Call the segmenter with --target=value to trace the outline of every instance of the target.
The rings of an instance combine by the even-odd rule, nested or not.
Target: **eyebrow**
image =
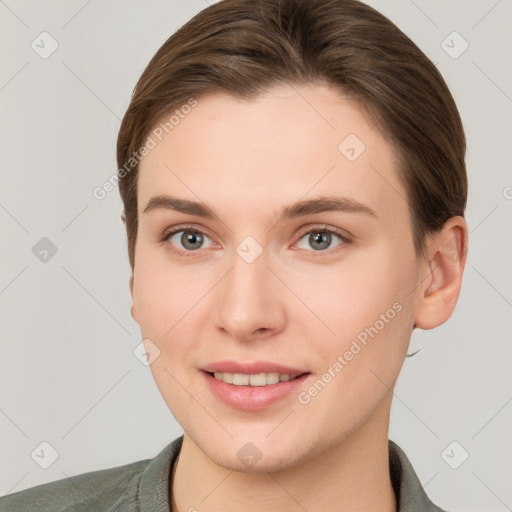
[[[346,198],[331,196],[323,196],[315,199],[299,201],[282,209],[278,220],[285,219],[291,219],[313,214],[334,211],[350,213],[363,213],[377,218],[375,211],[368,206],[358,201]],[[160,209],[177,211],[183,213],[197,216],[208,219],[213,219],[219,216],[216,211],[203,203],[179,198],[167,195],[158,195],[151,198],[146,205],[143,211],[145,213]]]

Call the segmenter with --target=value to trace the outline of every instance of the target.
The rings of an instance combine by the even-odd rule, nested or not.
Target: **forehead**
[[[304,197],[336,194],[369,204],[384,219],[392,213],[405,213],[407,209],[404,190],[398,178],[393,148],[374,126],[371,120],[358,105],[327,86],[280,85],[250,100],[243,100],[224,93],[206,95],[198,98],[196,106],[174,119],[174,123],[157,125],[150,135],[156,144],[139,164],[138,198],[139,214],[152,196],[167,193],[193,200],[201,200],[221,211],[236,210],[239,215],[253,215],[258,204],[275,205],[276,209]],[[162,119],[162,123],[168,122],[168,116]]]

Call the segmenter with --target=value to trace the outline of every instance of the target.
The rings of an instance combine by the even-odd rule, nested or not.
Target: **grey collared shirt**
[[[86,473],[37,486],[7,495],[0,499],[0,512],[153,512],[172,512],[169,503],[169,487],[172,467],[179,453],[184,437],[180,436],[165,447],[155,458],[135,462],[127,465]],[[432,503],[425,492],[408,458],[397,444],[389,440],[389,460],[391,480],[397,499],[398,512],[447,512]]]

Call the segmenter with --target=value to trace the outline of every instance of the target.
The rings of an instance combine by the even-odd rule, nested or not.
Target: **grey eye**
[[[306,239],[306,243],[309,244],[309,247],[299,246],[300,248],[307,249],[312,248],[316,251],[321,251],[327,248],[336,247],[334,246],[338,245],[343,242],[341,236],[335,233],[329,231],[323,230],[314,230],[307,233],[302,237],[300,242]],[[333,237],[339,238],[339,242],[333,245],[331,245],[333,241]]]
[[[187,230],[180,230],[170,236],[169,240],[180,249],[183,249],[187,251],[194,251],[203,248],[202,246],[206,239],[212,241],[205,235],[197,231]]]

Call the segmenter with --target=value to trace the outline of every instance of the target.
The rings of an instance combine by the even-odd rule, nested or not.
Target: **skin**
[[[397,510],[388,467],[388,426],[393,389],[405,357],[413,328],[431,329],[445,322],[452,314],[459,295],[465,259],[467,227],[462,217],[453,217],[428,242],[428,257],[420,261],[414,251],[411,220],[404,189],[398,178],[393,148],[358,106],[324,84],[302,86],[279,85],[247,102],[222,93],[198,98],[198,105],[141,161],[138,190],[139,226],[133,275],[130,281],[132,315],[139,324],[148,348],[157,346],[161,353],[151,365],[152,374],[167,405],[185,432],[182,450],[173,471],[170,500],[174,510],[226,511],[297,510],[326,511]],[[222,360],[277,362],[312,372],[299,391],[307,390],[349,347],[359,333],[371,326],[397,302],[403,307],[308,404],[300,403],[295,392],[264,410],[247,412],[227,406],[212,394],[199,371],[205,364]],[[364,203],[376,213],[322,211],[299,218],[278,220],[281,209],[297,201],[335,195]],[[205,203],[218,212],[211,220],[165,208],[142,212],[151,197],[163,194]],[[181,233],[161,242],[167,230],[189,224],[206,235],[199,250],[186,249]],[[352,132],[367,146],[355,161],[349,161],[337,147]],[[235,250],[246,236],[253,236],[264,252],[249,264]],[[334,234],[327,248],[318,249],[310,233],[337,228],[350,239],[345,242]],[[262,458],[248,468],[236,454],[249,441],[258,448]],[[192,253],[190,257],[175,253],[172,248]]]

